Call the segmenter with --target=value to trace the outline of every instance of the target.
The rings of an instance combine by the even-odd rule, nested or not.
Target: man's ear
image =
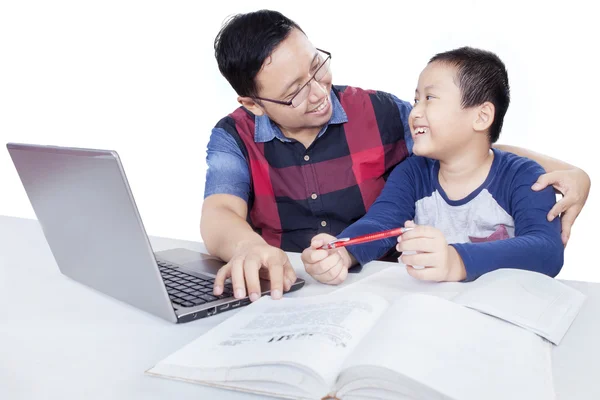
[[[476,108],[477,111],[473,125],[474,130],[480,132],[487,131],[492,124],[494,120],[495,110],[495,106],[490,102],[485,102]]]
[[[261,116],[264,114],[264,110],[262,108],[259,103],[258,103],[253,99],[249,97],[244,97],[240,96],[236,99],[241,105],[257,116]]]

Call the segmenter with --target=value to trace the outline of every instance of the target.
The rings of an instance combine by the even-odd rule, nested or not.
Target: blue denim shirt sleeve
[[[404,136],[405,141],[408,151],[409,155],[412,155],[413,146],[414,142],[411,133],[409,125],[409,115],[412,109],[412,105],[408,102],[401,100],[395,96],[391,95],[398,107],[400,112],[400,116],[403,122],[404,128]]]
[[[250,190],[250,175],[247,161],[234,138],[222,128],[214,128],[207,146],[207,172],[205,186],[204,198],[214,194],[229,194],[241,197],[244,201],[248,201]]]

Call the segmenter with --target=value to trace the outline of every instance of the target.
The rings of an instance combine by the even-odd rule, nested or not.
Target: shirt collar
[[[265,115],[260,116],[255,116],[255,132],[254,139],[256,143],[268,142],[275,138],[276,138],[284,142],[292,142],[289,138],[285,137],[278,126]],[[331,117],[328,123],[322,128],[317,137],[320,137],[326,130],[329,125],[347,123],[348,118],[339,100],[332,89],[330,93],[333,108]]]

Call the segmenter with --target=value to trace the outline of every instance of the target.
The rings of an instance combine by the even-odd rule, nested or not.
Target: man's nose
[[[316,103],[320,102],[323,98],[327,96],[326,87],[322,84],[314,79],[312,79],[309,84],[309,91],[310,89],[309,99],[310,103]]]

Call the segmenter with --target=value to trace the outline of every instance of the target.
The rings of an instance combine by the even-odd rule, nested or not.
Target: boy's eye
[[[415,98],[414,101],[414,105],[418,104],[419,100]]]
[[[435,98],[433,96],[429,95],[427,95],[426,98],[428,100],[433,99],[431,98]]]

